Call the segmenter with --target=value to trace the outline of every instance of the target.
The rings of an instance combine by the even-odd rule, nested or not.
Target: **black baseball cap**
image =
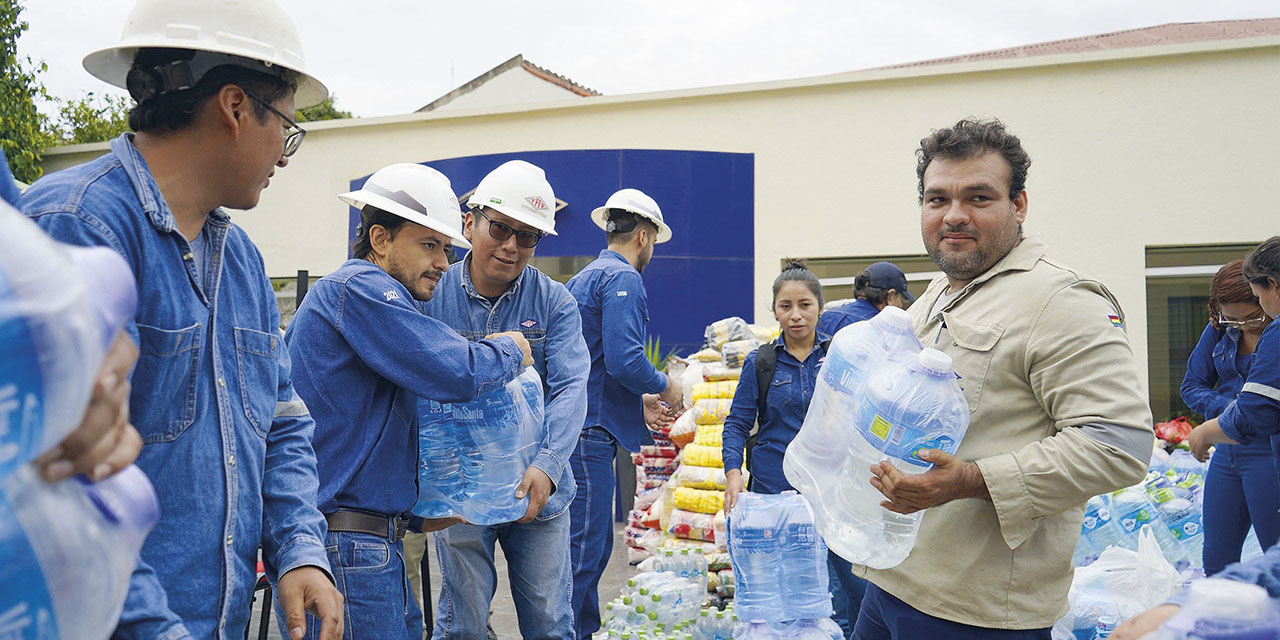
[[[904,272],[892,262],[882,261],[871,264],[865,271],[869,276],[869,285],[887,290],[893,289],[899,292],[908,303],[914,302],[915,296],[909,292]]]

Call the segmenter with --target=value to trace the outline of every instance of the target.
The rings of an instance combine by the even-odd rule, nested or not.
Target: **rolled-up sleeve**
[[[977,460],[999,519],[1003,540],[1014,549],[1033,534],[1039,520],[1079,506],[1090,497],[1138,483],[1145,477],[1154,439],[1144,388],[1125,331],[1108,320],[1108,315],[1120,315],[1119,306],[1104,288],[1086,280],[1067,286],[1051,297],[1040,313],[1027,342],[1026,362],[1032,391],[1053,422],[1057,433],[1008,453]]]

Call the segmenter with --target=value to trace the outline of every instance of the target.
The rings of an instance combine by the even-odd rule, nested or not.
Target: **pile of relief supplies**
[[[1203,585],[1202,589],[1220,581],[1204,581],[1202,508],[1206,465],[1196,460],[1187,449],[1178,448],[1179,439],[1157,440],[1146,479],[1140,484],[1091,498],[1086,505],[1079,542],[1073,556],[1075,573],[1069,595],[1069,612],[1053,627],[1053,640],[1091,640],[1105,637],[1120,623],[1166,601],[1178,591]],[[1255,532],[1251,531],[1245,545],[1244,560],[1261,555]]]
[[[734,576],[729,559],[723,499],[726,479],[721,452],[723,428],[745,357],[761,343],[776,339],[777,327],[755,327],[734,316],[711,324],[705,331],[706,347],[687,359],[673,358],[671,372],[681,380],[686,409],[667,430],[651,433],[654,442],[632,456],[636,472],[636,497],[625,532],[629,560],[639,571],[622,593],[606,607],[605,633],[610,637],[730,638],[736,621],[733,610]],[[680,594],[682,604],[697,599],[697,606],[671,604],[674,594]],[[677,579],[693,582],[698,589],[681,584]]]

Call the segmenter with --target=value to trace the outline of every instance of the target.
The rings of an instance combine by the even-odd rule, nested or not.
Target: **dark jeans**
[[[1213,575],[1228,565],[1240,560],[1242,546],[1251,524],[1256,531],[1260,545],[1264,550],[1275,544],[1280,536],[1280,495],[1277,491],[1277,471],[1276,462],[1269,442],[1247,445],[1221,445],[1217,447],[1206,474],[1203,508],[1204,542],[1203,558],[1206,575]]]
[[[897,598],[879,588],[873,583],[868,583],[854,633],[855,640],[1051,640],[1050,628],[1030,630],[1012,630],[990,629],[967,625],[930,616],[919,611]]]

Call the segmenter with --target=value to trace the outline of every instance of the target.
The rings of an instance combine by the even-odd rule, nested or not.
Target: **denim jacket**
[[[1238,396],[1226,407],[1218,418],[1220,427],[1228,437],[1243,444],[1247,444],[1280,434],[1280,321],[1272,321],[1263,332],[1255,348],[1253,362]],[[1273,450],[1277,443],[1273,441]]]
[[[666,377],[651,364],[643,351],[648,319],[646,290],[639,272],[619,253],[607,249],[568,282],[567,287],[577,302],[582,319],[583,335],[591,357],[588,384],[588,407],[585,427],[602,426],[628,451],[637,452],[641,444],[651,442],[643,417],[642,394],[662,392],[666,386]]]
[[[856,298],[854,301],[824,312],[820,315],[817,326],[817,332],[829,336],[833,336],[842,328],[856,322],[870,319],[879,313],[876,307],[863,298]]]
[[[353,258],[315,284],[303,301],[285,336],[296,365],[296,383],[300,394],[314,410],[317,431],[314,442],[320,475],[319,509],[326,514],[343,508],[389,515],[406,515],[417,501],[418,432],[418,395],[442,402],[465,402],[512,381],[519,371],[522,353],[510,337],[469,343],[440,322],[423,315],[407,289],[383,269],[365,260]]]
[[[311,440],[314,422],[290,383],[290,359],[279,331],[279,312],[259,251],[222,210],[211,211],[204,226],[213,256],[210,282],[199,286],[191,251],[144,160],[127,133],[111,142],[111,152],[94,161],[44,177],[24,193],[24,210],[56,239],[73,244],[108,246],[121,254],[131,266],[139,287],[140,310],[126,329],[139,346],[140,356],[131,378],[130,415],[145,444],[137,462],[154,484],[163,516],[144,544],[114,638],[239,638],[247,627],[259,545],[272,580],[295,567],[311,565],[330,570],[323,545],[324,522],[316,506],[317,476]]]
[[[575,301],[564,286],[529,265],[493,305],[475,290],[469,271],[471,256],[469,252],[463,260],[453,265],[441,279],[430,301],[422,304],[426,313],[448,325],[469,340],[478,340],[494,332],[519,331],[529,340],[536,370],[543,380],[547,434],[531,465],[543,471],[553,482],[553,493],[537,516],[538,520],[548,520],[565,512],[576,493],[576,484],[568,461],[577,443],[587,411],[587,378],[590,362]]]
[[[1238,355],[1240,331],[1235,328],[1220,330],[1208,325],[1187,361],[1187,371],[1180,389],[1181,397],[1188,407],[1209,419],[1219,416],[1239,393],[1249,373],[1252,354],[1242,357]]]
[[[758,351],[752,351],[745,359],[729,413],[725,421],[722,442],[722,455],[725,470],[742,468],[745,444],[753,424],[759,423],[757,441],[753,451],[751,474],[754,482],[752,490],[761,493],[778,493],[792,489],[782,471],[783,455],[802,425],[815,389],[818,370],[824,356],[819,341],[827,338],[820,334],[803,363],[786,349],[784,336],[759,348],[776,348],[777,359],[767,398],[768,405],[761,416],[758,409],[759,384],[756,367]]]

